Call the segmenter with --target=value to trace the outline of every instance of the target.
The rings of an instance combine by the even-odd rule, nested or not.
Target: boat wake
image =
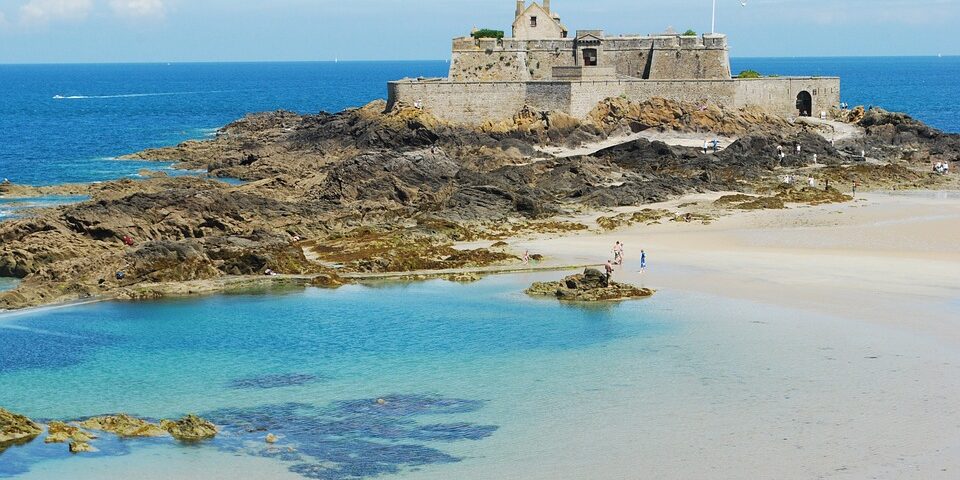
[[[227,91],[194,91],[192,92],[173,92],[151,93],[136,93],[126,94],[104,95],[72,95],[68,96],[60,95],[59,94],[52,97],[55,100],[76,100],[99,99],[112,99],[129,98],[150,97],[167,96],[190,95],[212,94],[217,93],[223,93]]]

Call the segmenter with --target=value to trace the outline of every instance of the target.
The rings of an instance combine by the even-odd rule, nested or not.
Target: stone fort
[[[508,119],[526,106],[543,111],[560,111],[582,119],[600,102],[608,98],[621,97],[640,102],[656,97],[679,101],[710,102],[733,108],[755,106],[773,114],[786,117],[814,115],[838,106],[840,102],[840,79],[835,77],[773,77],[742,79],[731,76],[727,37],[721,34],[683,35],[675,33],[607,36],[602,30],[578,30],[572,35],[548,1],[528,3],[524,0],[517,0],[511,38],[476,38],[472,35],[454,39],[448,78],[398,80],[388,84],[388,108],[400,103],[421,106],[440,118],[454,123],[473,124]]]

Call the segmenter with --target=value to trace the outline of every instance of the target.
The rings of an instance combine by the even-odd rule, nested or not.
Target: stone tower
[[[517,18],[521,16],[526,8],[525,4],[525,0],[516,0],[516,7],[515,18]]]

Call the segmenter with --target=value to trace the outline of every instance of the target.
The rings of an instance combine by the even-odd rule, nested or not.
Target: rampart
[[[485,122],[509,119],[525,106],[544,111],[560,111],[577,118],[584,118],[601,101],[607,98],[622,97],[639,102],[656,97],[680,101],[714,103],[733,108],[757,106],[770,113],[786,117],[817,113],[838,106],[840,101],[840,79],[835,77],[779,77],[755,79],[709,79],[653,80],[628,79],[567,81],[551,80],[536,81],[456,82],[443,79],[410,79],[392,82],[388,86],[388,109],[399,103],[421,106],[439,118],[450,122],[476,125]]]
[[[453,43],[449,80],[464,82],[550,80],[553,67],[569,67],[582,65],[582,50],[588,47],[597,51],[598,65],[612,67],[618,75],[640,79],[727,79],[731,77],[727,40],[725,35],[684,36],[674,35],[605,37],[602,31],[579,31],[576,38],[537,40],[456,38]]]

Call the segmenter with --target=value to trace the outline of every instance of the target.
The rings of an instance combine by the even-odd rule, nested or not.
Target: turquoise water
[[[671,328],[662,310],[649,301],[586,308],[527,298],[521,292],[529,277],[497,277],[467,286],[439,281],[377,287],[352,286],[335,291],[313,289],[257,295],[236,295],[154,303],[102,303],[0,318],[0,405],[38,419],[73,419],[123,411],[150,418],[171,418],[195,411],[226,427],[220,438],[200,448],[274,458],[294,473],[311,478],[357,478],[458,462],[470,455],[452,453],[453,443],[483,443],[512,421],[507,402],[526,394],[523,365],[559,354],[575,353],[621,339],[654,337]],[[0,476],[17,476],[46,461],[65,459],[65,450],[39,443],[9,450],[0,457]],[[102,459],[127,454],[133,450],[157,446],[158,440],[120,442],[109,438],[97,443]],[[297,446],[297,454],[282,455],[245,447],[270,431]],[[334,472],[319,466],[337,463]],[[515,376],[500,376],[519,368]]]

